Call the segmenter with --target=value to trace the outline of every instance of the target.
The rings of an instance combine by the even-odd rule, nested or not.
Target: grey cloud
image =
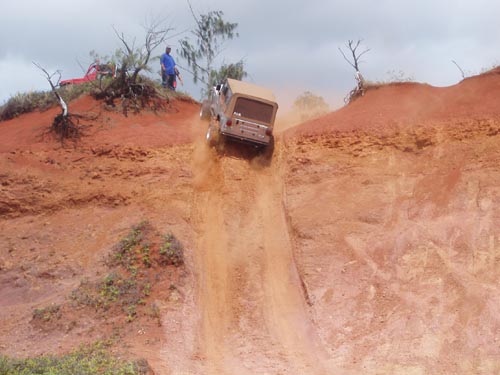
[[[364,75],[373,80],[386,80],[388,71],[400,71],[416,80],[436,85],[448,85],[458,82],[461,76],[450,60],[458,61],[465,70],[474,73],[497,62],[500,57],[495,47],[500,33],[500,23],[495,21],[500,9],[500,4],[493,0],[424,0],[412,2],[396,0],[352,0],[348,2],[339,0],[281,1],[258,0],[242,2],[231,0],[192,0],[193,7],[202,14],[211,10],[223,10],[227,21],[238,22],[239,38],[226,43],[220,62],[244,59],[251,80],[277,89],[288,87],[325,93],[330,97],[341,97],[354,84],[352,68],[344,61],[337,49],[349,39],[363,39],[363,45],[372,50],[365,56],[362,68]],[[104,2],[95,0],[48,0],[42,3],[34,0],[3,3],[0,18],[0,64],[21,60],[25,62],[24,74],[32,60],[63,71],[64,77],[79,76],[83,72],[76,62],[89,63],[88,51],[95,50],[101,54],[112,53],[119,45],[112,26],[129,36],[140,38],[145,20],[157,17],[164,19],[179,32],[194,25],[186,1],[161,2],[150,0],[113,0]],[[25,80],[19,80],[19,86],[0,71],[0,81],[4,80],[9,87],[2,88],[0,100],[5,100],[5,91],[21,91],[27,87]],[[197,99],[200,91],[190,82],[185,88]],[[177,55],[178,64],[186,65]],[[190,75],[184,73],[186,84]],[[176,50],[177,38],[172,41]],[[16,69],[12,62],[10,69]]]

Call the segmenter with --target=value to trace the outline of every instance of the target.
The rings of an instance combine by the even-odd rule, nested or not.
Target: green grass
[[[114,356],[109,353],[109,344],[99,342],[92,345],[84,346],[68,354],[61,356],[53,356],[49,355],[32,358],[18,359],[0,355],[0,375],[93,375],[97,374],[104,375],[144,375],[148,373],[149,366],[146,360],[129,361],[121,359]]]
[[[48,109],[59,105],[55,96],[50,90],[46,91],[37,91],[25,93],[19,93],[10,98],[5,104],[0,107],[0,121],[12,119],[26,113],[37,111],[44,111]],[[90,92],[94,89],[90,82],[77,85],[69,85],[58,89],[58,91],[65,101],[68,102]]]

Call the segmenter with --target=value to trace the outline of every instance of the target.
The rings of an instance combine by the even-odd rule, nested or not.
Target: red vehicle
[[[87,82],[94,81],[104,76],[114,76],[115,72],[114,64],[106,64],[92,63],[87,70],[86,74],[83,77],[64,80],[60,81],[59,85],[63,86],[71,84],[79,84]]]

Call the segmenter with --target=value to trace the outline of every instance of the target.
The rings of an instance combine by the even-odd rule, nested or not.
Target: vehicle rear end
[[[276,102],[271,101],[260,98],[238,94],[235,94],[231,99],[231,103],[227,106],[227,110],[220,122],[220,132],[230,139],[262,146],[266,146],[273,142],[273,132],[274,122],[278,106]]]

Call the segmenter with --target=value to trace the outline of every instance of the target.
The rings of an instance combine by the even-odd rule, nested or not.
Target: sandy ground
[[[189,102],[174,102],[166,113],[127,116],[103,110],[99,104],[85,97],[69,105],[74,112],[98,114],[98,120],[90,121],[81,143],[62,145],[45,133],[57,109],[0,123],[0,353],[16,356],[63,353],[82,343],[113,336],[120,338],[112,349],[128,358],[146,358],[156,374],[284,374],[500,374],[500,231],[500,105],[500,75],[494,71],[443,89],[420,84],[398,84],[377,88],[341,110],[289,129],[285,121],[280,124],[276,149],[271,164],[252,149],[230,144],[221,153],[207,147],[203,141],[206,125],[198,119],[198,104]],[[122,316],[73,308],[67,299],[83,280],[97,280],[110,271],[105,259],[134,224],[146,219],[157,229],[174,233],[185,246],[185,266],[158,271],[157,284],[146,302],[157,307],[157,314],[146,314],[127,324]],[[60,316],[46,323],[34,319],[34,310],[57,304],[62,306]]]

